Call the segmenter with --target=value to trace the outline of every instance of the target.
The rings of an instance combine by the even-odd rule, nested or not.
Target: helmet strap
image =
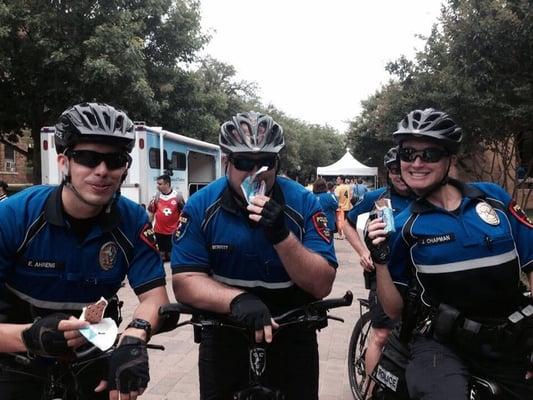
[[[63,170],[63,178],[62,182],[65,187],[71,190],[78,199],[82,202],[92,207],[99,207],[102,205],[92,203],[83,198],[72,183],[70,173],[70,165],[68,162],[66,170]],[[112,206],[114,202],[120,195],[120,189],[122,184],[125,180],[127,176],[128,169],[126,169],[125,173],[122,175],[120,184],[117,190],[113,195],[109,202],[105,206],[105,211],[107,214],[110,213]]]
[[[451,167],[451,158],[450,156],[448,165],[445,173],[442,179],[438,182],[434,184],[429,186],[420,196],[417,197],[421,198],[426,198],[435,191],[446,185],[449,181],[449,171]]]

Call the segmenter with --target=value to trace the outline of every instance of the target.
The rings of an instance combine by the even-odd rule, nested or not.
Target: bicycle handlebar
[[[342,297],[319,300],[293,309],[273,318],[278,324],[283,325],[310,322],[320,316],[327,318],[326,312],[330,309],[352,305],[353,297],[352,292],[348,291]],[[175,328],[188,324],[207,322],[239,329],[244,327],[233,320],[229,316],[195,308],[189,305],[181,303],[170,303],[159,308],[159,316],[170,318],[175,318],[181,314],[193,315],[191,320],[176,324]]]

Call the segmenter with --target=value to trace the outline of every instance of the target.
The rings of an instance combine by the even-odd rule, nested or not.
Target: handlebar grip
[[[158,312],[159,316],[169,316],[175,314],[181,314],[181,310],[180,308],[181,304],[177,303],[169,303],[171,304],[167,304],[160,306]]]
[[[340,307],[349,306],[352,304],[353,298],[353,294],[351,291],[347,291],[343,297],[339,298],[337,298],[325,299],[318,302],[317,306],[325,310],[327,310]]]
[[[186,304],[180,303],[170,303],[165,305],[160,306],[159,311],[159,316],[172,316],[178,314],[198,315],[208,313],[204,310],[201,310],[193,307]]]

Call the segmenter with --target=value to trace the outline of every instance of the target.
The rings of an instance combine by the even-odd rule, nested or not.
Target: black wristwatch
[[[146,342],[150,341],[151,335],[151,326],[150,322],[147,321],[139,318],[135,318],[128,324],[126,328],[132,328],[141,329],[145,331],[146,333]]]

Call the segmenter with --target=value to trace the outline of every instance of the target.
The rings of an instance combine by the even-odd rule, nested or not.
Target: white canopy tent
[[[322,167],[317,167],[317,176],[338,176],[342,175],[349,176],[374,176],[375,186],[377,183],[378,167],[369,167],[356,160],[350,153],[348,149],[347,150],[343,157],[334,163],[330,165]]]

